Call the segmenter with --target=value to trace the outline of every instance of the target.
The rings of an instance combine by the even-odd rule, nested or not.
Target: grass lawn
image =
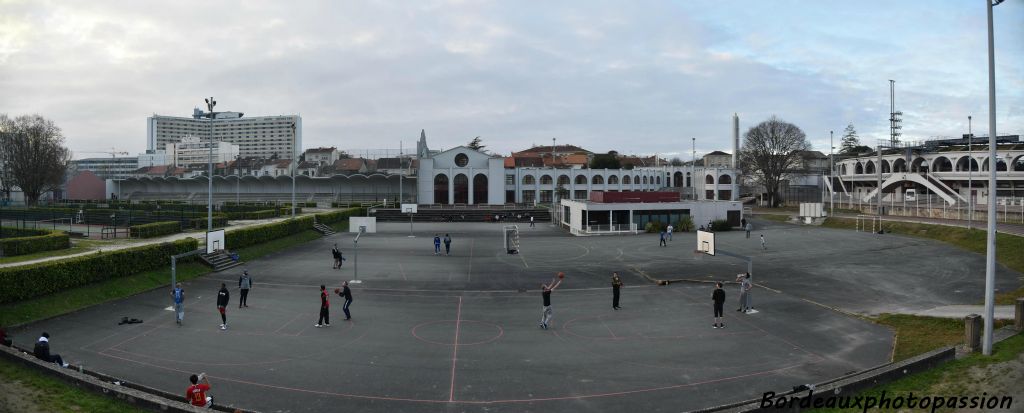
[[[1024,335],[1018,334],[993,346],[993,356],[987,357],[977,353],[952,361],[930,370],[905,377],[885,385],[879,386],[862,392],[857,396],[880,396],[884,390],[888,398],[901,395],[906,396],[913,392],[917,397],[925,395],[948,396],[980,396],[984,391],[991,395],[1005,396],[1008,389],[991,388],[991,378],[977,377],[988,375],[992,376],[1000,363],[1006,363],[1006,367],[1015,368],[1020,363],[1018,359],[1024,351]],[[863,409],[821,409],[807,410],[813,412],[861,412]],[[870,411],[896,411],[883,409],[873,409]],[[938,411],[952,411],[949,409],[941,409]]]
[[[784,214],[768,213],[759,213],[754,216],[759,219],[763,219],[771,221],[784,222],[788,222],[792,215],[787,214],[783,215]]]
[[[891,222],[883,222],[883,226],[886,232],[932,239],[948,243],[972,252],[984,254],[986,246],[986,231],[946,226],[903,222]],[[1001,233],[996,233],[996,261],[1015,271],[1024,273],[1024,237]],[[1024,286],[1012,291],[1001,292],[996,295],[996,304],[1007,305],[1014,304],[1017,297],[1024,297]],[[825,227],[847,229],[854,229],[856,224],[854,219],[828,218],[823,225]]]
[[[0,397],[0,411],[21,412],[50,412],[69,413],[73,412],[98,413],[131,413],[144,411],[116,399],[74,387],[59,379],[31,368],[0,358],[0,377],[3,381],[0,388],[6,395]]]
[[[61,250],[43,251],[30,254],[20,255],[5,257],[0,257],[0,264],[4,264],[21,262],[44,258],[69,255],[89,251],[90,248],[78,245],[74,245],[70,248],[62,249]]]
[[[953,319],[897,314],[883,314],[871,319],[876,323],[888,326],[894,329],[896,334],[896,346],[894,354],[894,361],[900,361],[939,348],[963,343],[965,331],[964,321],[960,319]],[[1011,320],[997,320],[994,328],[999,328],[1005,325],[1013,324]]]

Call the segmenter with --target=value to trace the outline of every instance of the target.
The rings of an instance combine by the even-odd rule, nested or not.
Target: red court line
[[[300,317],[303,316],[303,313],[298,313],[297,315],[290,320],[281,326],[276,330],[274,332],[275,334],[279,332],[285,327],[287,326],[296,320]]]
[[[462,298],[460,295],[458,304],[455,335],[453,342],[453,349],[451,373],[451,381],[449,402],[454,402],[454,394],[456,375],[457,354],[458,346],[459,346],[458,342],[461,320],[461,314]]]

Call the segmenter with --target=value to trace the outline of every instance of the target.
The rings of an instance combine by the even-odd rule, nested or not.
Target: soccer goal
[[[505,250],[508,254],[518,254],[519,250],[519,233],[517,225],[507,225],[503,227],[503,243]]]
[[[876,233],[882,229],[880,219],[877,215],[857,215],[856,220],[856,230],[859,232],[866,232],[870,229],[870,233]]]

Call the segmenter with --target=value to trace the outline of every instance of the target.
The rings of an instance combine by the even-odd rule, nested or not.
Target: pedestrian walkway
[[[0,264],[0,268],[14,267],[27,265],[56,260],[60,260],[92,254],[99,252],[107,252],[136,247],[174,241],[191,237],[198,239],[201,245],[205,244],[205,232],[183,232],[160,237],[141,239],[120,240],[114,241],[109,244],[84,252],[73,254],[47,257],[31,260]],[[229,226],[223,229],[230,230],[272,223],[290,219],[290,217],[281,217],[263,220],[247,220],[229,221]]]
[[[944,318],[954,318],[961,319],[972,314],[984,315],[984,305],[949,305],[947,306],[941,306],[926,310],[915,310],[898,313],[906,314]],[[999,305],[994,307],[994,319],[1014,319],[1014,307],[1011,305]]]

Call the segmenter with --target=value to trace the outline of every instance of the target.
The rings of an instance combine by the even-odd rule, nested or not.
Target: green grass
[[[790,215],[777,214],[773,213],[762,213],[754,215],[756,218],[761,219],[772,221],[783,222],[788,222],[791,217]]]
[[[104,396],[72,386],[54,377],[28,367],[6,359],[0,359],[0,375],[6,383],[18,385],[26,391],[18,397],[33,406],[39,411],[65,413],[75,412],[80,413],[132,413],[145,411],[113,398]]]
[[[894,329],[896,334],[896,347],[894,353],[894,361],[899,361],[943,347],[964,343],[965,328],[963,319],[956,319],[929,317],[899,314],[882,314],[877,317],[871,319],[877,323],[888,326]],[[1010,320],[997,320],[995,328],[999,328],[1010,323]]]
[[[948,226],[886,221],[883,225],[885,231],[893,233],[937,240],[948,243],[969,251],[984,254],[986,249],[986,231]],[[1024,273],[1024,238],[1004,233],[996,233],[996,258],[998,262],[1015,271]],[[1017,297],[1024,297],[1024,286],[1015,290],[998,293],[996,297],[996,304],[1007,305],[1014,304]],[[831,228],[854,229],[856,225],[855,219],[828,218],[822,226]]]
[[[976,353],[957,360],[951,361],[930,370],[908,376],[887,384],[868,389],[857,396],[873,396],[878,397],[884,391],[889,398],[900,395],[907,395],[912,392],[919,397],[925,395],[962,395],[969,396],[980,395],[981,391],[970,385],[983,383],[971,383],[969,373],[972,368],[985,367],[998,363],[1012,361],[1019,357],[1024,350],[1024,335],[1018,334],[994,345],[993,350],[993,356],[987,357]],[[861,412],[863,409],[814,409],[809,412]],[[872,412],[890,410],[876,409],[871,409]]]
[[[5,264],[21,262],[44,258],[64,256],[89,251],[91,248],[75,245],[70,248],[48,251],[43,251],[30,254],[21,255],[6,257],[0,257],[0,264]]]

